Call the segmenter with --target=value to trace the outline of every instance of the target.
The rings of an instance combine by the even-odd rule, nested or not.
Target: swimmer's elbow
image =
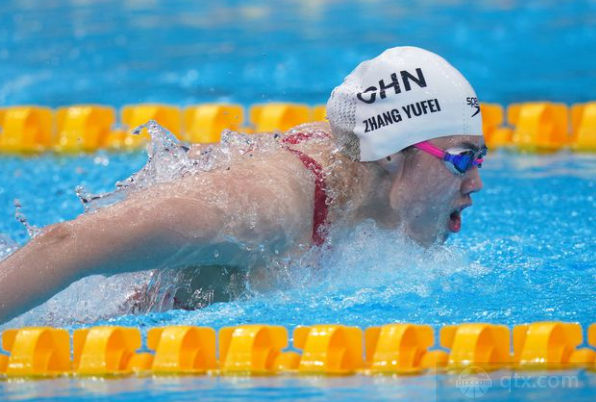
[[[39,250],[40,255],[51,255],[50,259],[45,262],[52,267],[47,273],[57,278],[62,278],[61,282],[70,283],[87,275],[84,271],[85,265],[81,256],[80,250],[77,249],[77,238],[76,227],[70,221],[53,224],[44,228],[41,234],[36,237],[32,240],[36,245]]]
[[[68,241],[72,239],[74,235],[72,228],[68,223],[57,223],[46,227],[43,231],[41,235],[37,238],[40,242],[49,246],[55,246]]]

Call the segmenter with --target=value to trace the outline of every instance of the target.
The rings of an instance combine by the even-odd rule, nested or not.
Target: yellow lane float
[[[345,375],[353,374],[355,371],[363,368],[363,336],[361,328],[338,325],[315,325],[308,327],[299,327],[294,330],[294,347],[303,351],[298,369],[300,373],[312,374]]]
[[[49,108],[37,106],[15,106],[0,108],[0,153],[35,153],[48,150],[60,153],[94,152],[100,149],[119,150],[135,150],[150,139],[144,128],[139,135],[133,135],[131,131],[153,119],[180,139],[194,143],[210,144],[220,142],[222,132],[227,129],[244,133],[283,132],[303,123],[327,120],[325,105],[308,106],[304,104],[286,103],[253,104],[249,109],[247,122],[245,108],[236,104],[203,104],[187,106],[184,110],[175,106],[159,104],[128,105],[121,108],[119,121],[114,108],[100,105],[75,105],[58,108],[55,113]],[[505,109],[499,104],[481,103],[485,141],[491,149],[506,147],[527,152],[553,152],[566,148],[579,152],[596,152],[596,101],[573,105],[570,109],[565,104],[549,102],[532,102],[511,104]]]
[[[216,369],[216,333],[213,329],[205,327],[179,326],[160,328],[153,328],[148,331],[147,338],[147,347],[155,352],[150,369],[155,373],[165,373],[169,374],[182,373],[188,373],[201,374]]]
[[[229,105],[207,104],[205,105],[199,105],[186,108],[184,114],[184,124],[186,136],[189,141],[195,143],[216,143],[221,141],[221,133],[226,129],[238,132],[244,120],[244,109],[239,105]]]
[[[571,109],[572,129],[572,149],[581,152],[596,152],[596,102],[590,102],[585,104],[579,104],[573,105]]]
[[[334,324],[297,327],[293,332],[293,348],[302,351],[289,350],[288,330],[284,327],[260,324],[225,327],[217,331],[209,327],[175,326],[148,329],[146,340],[146,348],[142,348],[142,333],[136,328],[103,326],[75,330],[72,337],[72,362],[71,357],[71,338],[67,330],[44,327],[12,329],[3,331],[0,355],[0,377],[16,378],[43,377],[62,375],[98,376],[147,375],[253,375],[350,375],[358,373],[369,375],[412,375],[439,370],[455,373],[465,370],[485,370],[506,369],[527,370],[596,369],[596,323],[589,327],[585,346],[581,327],[578,323],[537,322],[514,327],[512,333],[507,326],[484,323],[471,323],[443,326],[440,331],[439,345],[435,344],[434,330],[430,326],[402,323],[367,328],[364,333],[360,328]]]
[[[441,346],[450,349],[447,368],[452,370],[459,369],[472,365],[488,370],[500,369],[510,364],[510,335],[509,328],[502,325],[498,325],[479,323],[472,323],[452,326],[446,326],[441,329]]]
[[[2,348],[11,354],[0,361],[0,373],[4,373],[9,377],[30,377],[55,376],[71,370],[70,354],[70,338],[67,330],[45,327],[34,328],[12,329],[2,332]]]
[[[43,107],[33,106],[15,106],[1,109],[0,110],[0,152],[13,153],[28,153],[44,151],[50,147],[52,143],[53,121],[53,113],[51,109]]]
[[[279,326],[255,325],[245,325],[243,326],[222,328],[219,333],[220,366],[222,374],[259,375],[266,375],[275,374],[279,369],[282,350],[288,346],[288,333],[285,327]],[[293,369],[286,361],[281,367]]]
[[[434,344],[434,335],[431,326],[406,324],[391,324],[380,327],[370,327],[366,329],[365,334],[366,366],[371,373],[378,373],[389,374],[393,373],[412,374],[425,370],[422,363],[428,348]]]
[[[568,115],[568,110],[566,105],[558,103],[544,102],[529,102],[531,103],[515,104],[510,105],[508,111],[508,119],[511,124],[515,126],[512,137],[512,143],[519,149],[524,151],[539,152],[551,152],[559,150],[569,144]]]
[[[310,116],[310,108],[306,105],[298,104],[276,103],[268,103],[270,104],[255,105],[250,108],[250,120],[256,132],[267,132],[280,131],[284,132],[297,125],[311,121]]]
[[[580,324],[556,322],[539,322],[530,324],[516,326],[513,331],[514,349],[514,361],[519,369],[563,369],[575,366],[593,365],[596,355],[594,351],[589,349],[576,349],[583,341],[582,329]]]
[[[497,104],[491,104],[481,103],[480,105],[483,127],[483,133],[486,144],[489,148],[497,148],[510,145],[511,135],[503,135],[504,111],[502,106]]]
[[[57,136],[54,146],[55,151],[61,153],[93,152],[108,146],[107,140],[112,129],[116,122],[116,113],[113,108],[104,106],[86,105],[77,105],[68,107],[59,108],[56,113]]]
[[[75,330],[73,338],[73,368],[76,374],[83,375],[116,375],[129,374],[133,371],[133,367],[129,363],[141,346],[141,334],[138,328],[114,327],[106,326]]]

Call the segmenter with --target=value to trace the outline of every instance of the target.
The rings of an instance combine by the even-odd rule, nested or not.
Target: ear
[[[399,152],[377,161],[381,166],[384,170],[391,174],[395,173],[402,169],[405,159],[403,152]]]

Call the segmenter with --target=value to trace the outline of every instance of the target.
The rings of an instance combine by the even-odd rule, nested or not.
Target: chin
[[[435,245],[442,245],[448,238],[450,234],[447,232],[441,232],[431,236],[418,236],[411,234],[409,237],[422,247],[429,248]]]
[[[448,239],[449,238],[451,233],[450,232],[441,230],[436,233],[433,237],[428,239],[426,243],[426,247],[429,247],[435,245],[441,245],[445,243]]]
[[[446,242],[450,236],[450,233],[448,232],[444,232],[440,235],[439,239],[441,240],[437,241],[441,244]]]

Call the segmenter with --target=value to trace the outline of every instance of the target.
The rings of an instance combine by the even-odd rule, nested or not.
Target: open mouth
[[[449,229],[452,233],[458,233],[461,229],[461,211],[462,210],[458,209],[451,213],[449,217],[449,221],[448,225]]]
[[[472,203],[468,202],[460,206],[453,210],[449,216],[449,220],[448,225],[449,231],[453,233],[457,233],[461,230],[462,218],[461,214],[463,210],[472,205]]]

